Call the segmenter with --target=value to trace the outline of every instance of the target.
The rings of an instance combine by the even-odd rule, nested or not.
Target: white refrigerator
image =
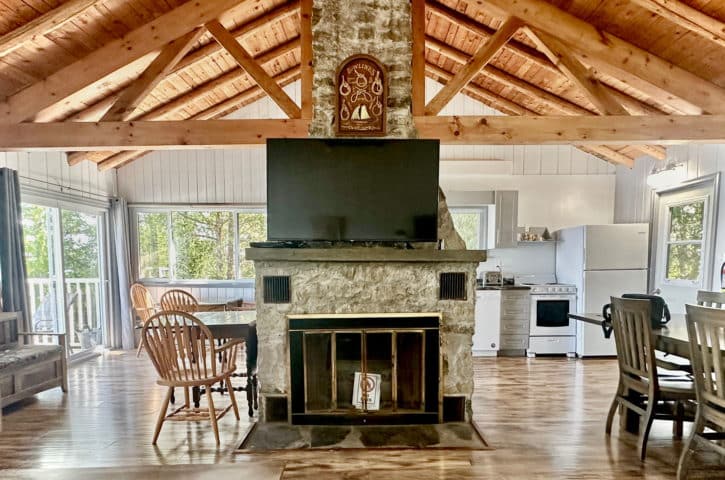
[[[558,283],[577,285],[577,311],[583,313],[601,313],[603,306],[610,302],[610,297],[628,293],[647,293],[649,242],[649,224],[613,224],[611,225],[586,225],[563,229],[556,232],[556,273]],[[616,356],[614,337],[604,338],[602,330],[599,326],[577,321],[576,340],[576,352],[579,357],[594,356]]]

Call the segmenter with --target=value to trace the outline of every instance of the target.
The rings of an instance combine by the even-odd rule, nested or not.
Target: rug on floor
[[[343,425],[339,426],[293,425],[282,423],[258,423],[251,430],[238,449],[239,452],[258,452],[274,450],[303,449],[420,449],[428,448],[445,449],[486,450],[490,449],[474,425],[467,423],[449,423],[430,425],[410,425],[360,426]]]

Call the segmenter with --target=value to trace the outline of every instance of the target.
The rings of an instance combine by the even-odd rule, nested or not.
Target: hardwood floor
[[[585,478],[590,479],[634,478],[651,479],[673,478],[682,442],[672,438],[671,423],[655,421],[645,463],[638,461],[635,436],[616,430],[610,440],[604,434],[604,422],[617,382],[617,365],[615,360],[591,360],[502,358],[475,360],[476,386],[473,415],[494,451],[294,451],[264,454],[238,454],[232,453],[249,425],[247,418],[237,422],[232,414],[224,417],[219,424],[222,447],[217,450],[210,423],[165,423],[156,448],[150,445],[157,411],[165,390],[154,385],[155,375],[147,358],[130,353],[110,353],[70,369],[70,393],[65,396],[57,389],[5,409],[0,442],[0,468],[22,470],[0,471],[0,478],[76,479],[95,478],[202,478],[293,479],[312,478],[319,480],[338,478],[363,479],[394,478],[398,479],[479,478],[513,479]],[[160,470],[157,465],[210,464],[238,464],[238,470],[228,465],[216,467],[176,467]],[[245,410],[246,400],[239,394],[241,410]],[[227,399],[216,401],[217,406],[226,405]]]

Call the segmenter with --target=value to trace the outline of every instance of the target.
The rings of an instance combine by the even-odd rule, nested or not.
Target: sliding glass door
[[[33,331],[40,332],[67,333],[69,354],[76,357],[92,351],[103,342],[103,328],[105,313],[104,286],[104,244],[103,237],[105,217],[104,212],[65,204],[54,206],[25,203],[23,207],[23,223]]]

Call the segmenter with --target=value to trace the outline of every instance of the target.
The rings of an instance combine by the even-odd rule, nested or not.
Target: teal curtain
[[[29,320],[29,303],[26,282],[26,275],[21,209],[20,189],[18,176],[16,171],[6,168],[0,168],[0,267],[2,310],[8,312],[21,312],[18,327],[23,331],[30,331]],[[17,341],[17,330],[11,332],[11,341]]]

